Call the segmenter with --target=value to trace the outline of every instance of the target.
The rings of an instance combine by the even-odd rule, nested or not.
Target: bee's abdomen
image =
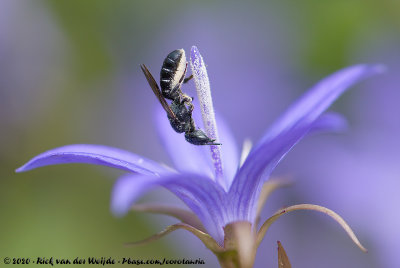
[[[173,100],[177,97],[173,95],[177,92],[171,92],[179,83],[179,81],[183,74],[186,66],[186,62],[185,53],[183,49],[175,50],[168,54],[163,63],[160,73],[160,86],[164,97]]]

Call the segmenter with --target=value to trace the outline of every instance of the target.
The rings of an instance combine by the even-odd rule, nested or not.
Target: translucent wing
[[[160,102],[162,106],[167,113],[169,117],[175,119],[173,120],[178,120],[176,116],[171,109],[163,96],[154,78],[150,72],[144,64],[140,65],[140,66],[148,82],[154,93]]]

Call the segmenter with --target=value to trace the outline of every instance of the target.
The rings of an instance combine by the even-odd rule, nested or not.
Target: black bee
[[[180,50],[175,50],[168,54],[163,63],[162,67],[160,71],[160,84],[162,95],[166,98],[173,101],[178,98],[187,97],[186,101],[192,102],[191,98],[182,93],[181,88],[181,84],[189,81],[193,76],[186,78],[185,77],[187,69],[187,64],[185,55],[185,51],[182,49],[178,49]]]
[[[185,139],[190,143],[196,145],[220,145],[220,143],[216,143],[205,134],[203,130],[196,128],[192,115],[194,107],[192,103],[193,99],[182,92],[181,87],[182,83],[185,83],[193,77],[191,76],[185,79],[187,68],[187,64],[184,49],[177,49],[168,54],[163,63],[160,73],[160,81],[161,91],[152,75],[145,65],[141,65],[141,68],[150,86],[166,112],[171,125],[174,130],[179,133],[185,133]],[[171,105],[168,105],[166,98],[172,101]]]

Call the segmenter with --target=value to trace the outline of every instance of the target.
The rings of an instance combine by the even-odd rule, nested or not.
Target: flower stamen
[[[196,88],[197,94],[200,104],[203,122],[205,130],[207,136],[214,140],[219,141],[218,133],[217,128],[213,105],[209,80],[205,64],[201,55],[198,50],[196,46],[192,46],[191,51],[191,55],[190,60],[192,72]],[[223,169],[221,155],[220,145],[210,145],[211,158],[213,162],[215,174],[216,182],[226,189],[227,187],[223,174]]]

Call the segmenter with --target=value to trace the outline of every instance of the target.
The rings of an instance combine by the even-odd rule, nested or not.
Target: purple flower
[[[311,141],[305,147],[310,156],[305,160],[300,149],[293,153],[285,164],[287,169],[296,170],[296,177],[300,182],[292,189],[294,195],[300,198],[320,202],[341,212],[363,234],[363,239],[368,241],[370,251],[367,257],[337,258],[331,262],[329,267],[400,267],[400,259],[398,255],[400,251],[400,211],[394,208],[400,201],[400,196],[397,192],[400,188],[400,139],[400,122],[399,118],[400,110],[398,103],[400,96],[399,86],[400,82],[400,55],[394,55],[391,49],[379,47],[376,52],[390,69],[385,75],[368,83],[363,89],[363,94],[355,95],[347,105],[354,122],[351,127],[351,133],[342,136],[329,139],[318,138]],[[318,252],[317,257],[312,259],[313,265],[308,260],[308,266],[313,267],[325,260],[330,254],[325,255]],[[335,256],[346,255],[345,248],[339,246],[336,242],[331,243],[329,247],[336,248]],[[296,258],[300,262],[305,259],[304,252],[289,254],[292,259]],[[321,237],[316,236],[312,242],[317,245],[330,238],[329,236]],[[292,248],[296,248],[294,238],[287,238],[286,243],[291,243]],[[369,48],[363,57],[372,56],[377,58]],[[308,219],[303,225],[311,224],[312,219]],[[330,237],[335,237],[337,233],[332,230]],[[291,226],[286,229],[297,229]],[[320,158],[322,150],[324,157]]]
[[[257,233],[257,225],[261,208],[269,192],[284,182],[272,181],[266,183],[275,167],[291,148],[307,134],[324,131],[336,131],[345,127],[345,120],[337,114],[323,114],[333,101],[348,88],[360,80],[382,71],[382,67],[377,65],[358,65],[346,68],[335,73],[319,82],[284,113],[262,137],[260,141],[250,150],[250,146],[244,146],[240,162],[237,147],[228,128],[222,119],[218,118],[218,131],[212,104],[210,86],[204,62],[196,47],[191,48],[191,66],[199,98],[201,111],[206,134],[221,143],[221,146],[195,146],[185,142],[183,136],[172,132],[164,111],[160,109],[156,118],[160,136],[175,165],[174,169],[129,152],[114,148],[98,145],[70,145],[50,150],[37,156],[16,171],[21,172],[47,165],[70,163],[85,163],[103,165],[121,169],[129,172],[121,177],[115,184],[112,195],[111,208],[116,215],[122,215],[128,212],[139,197],[155,187],[162,186],[176,195],[190,208],[191,212],[168,206],[144,205],[134,207],[138,210],[151,211],[175,216],[184,223],[168,227],[165,231],[150,239],[155,239],[178,228],[183,228],[189,230],[201,239],[209,249],[216,253],[221,263],[224,263],[223,253],[231,249],[236,250],[241,257],[251,259],[246,263],[252,263],[255,253],[244,246],[244,240],[250,241],[252,246],[259,243],[271,223],[281,215],[291,210],[304,209],[313,209],[324,212],[340,221],[337,215],[328,210],[310,206],[306,207],[296,206],[280,211],[265,222],[254,241],[247,238],[249,233],[253,234]],[[352,235],[346,225],[342,223],[345,229]]]

